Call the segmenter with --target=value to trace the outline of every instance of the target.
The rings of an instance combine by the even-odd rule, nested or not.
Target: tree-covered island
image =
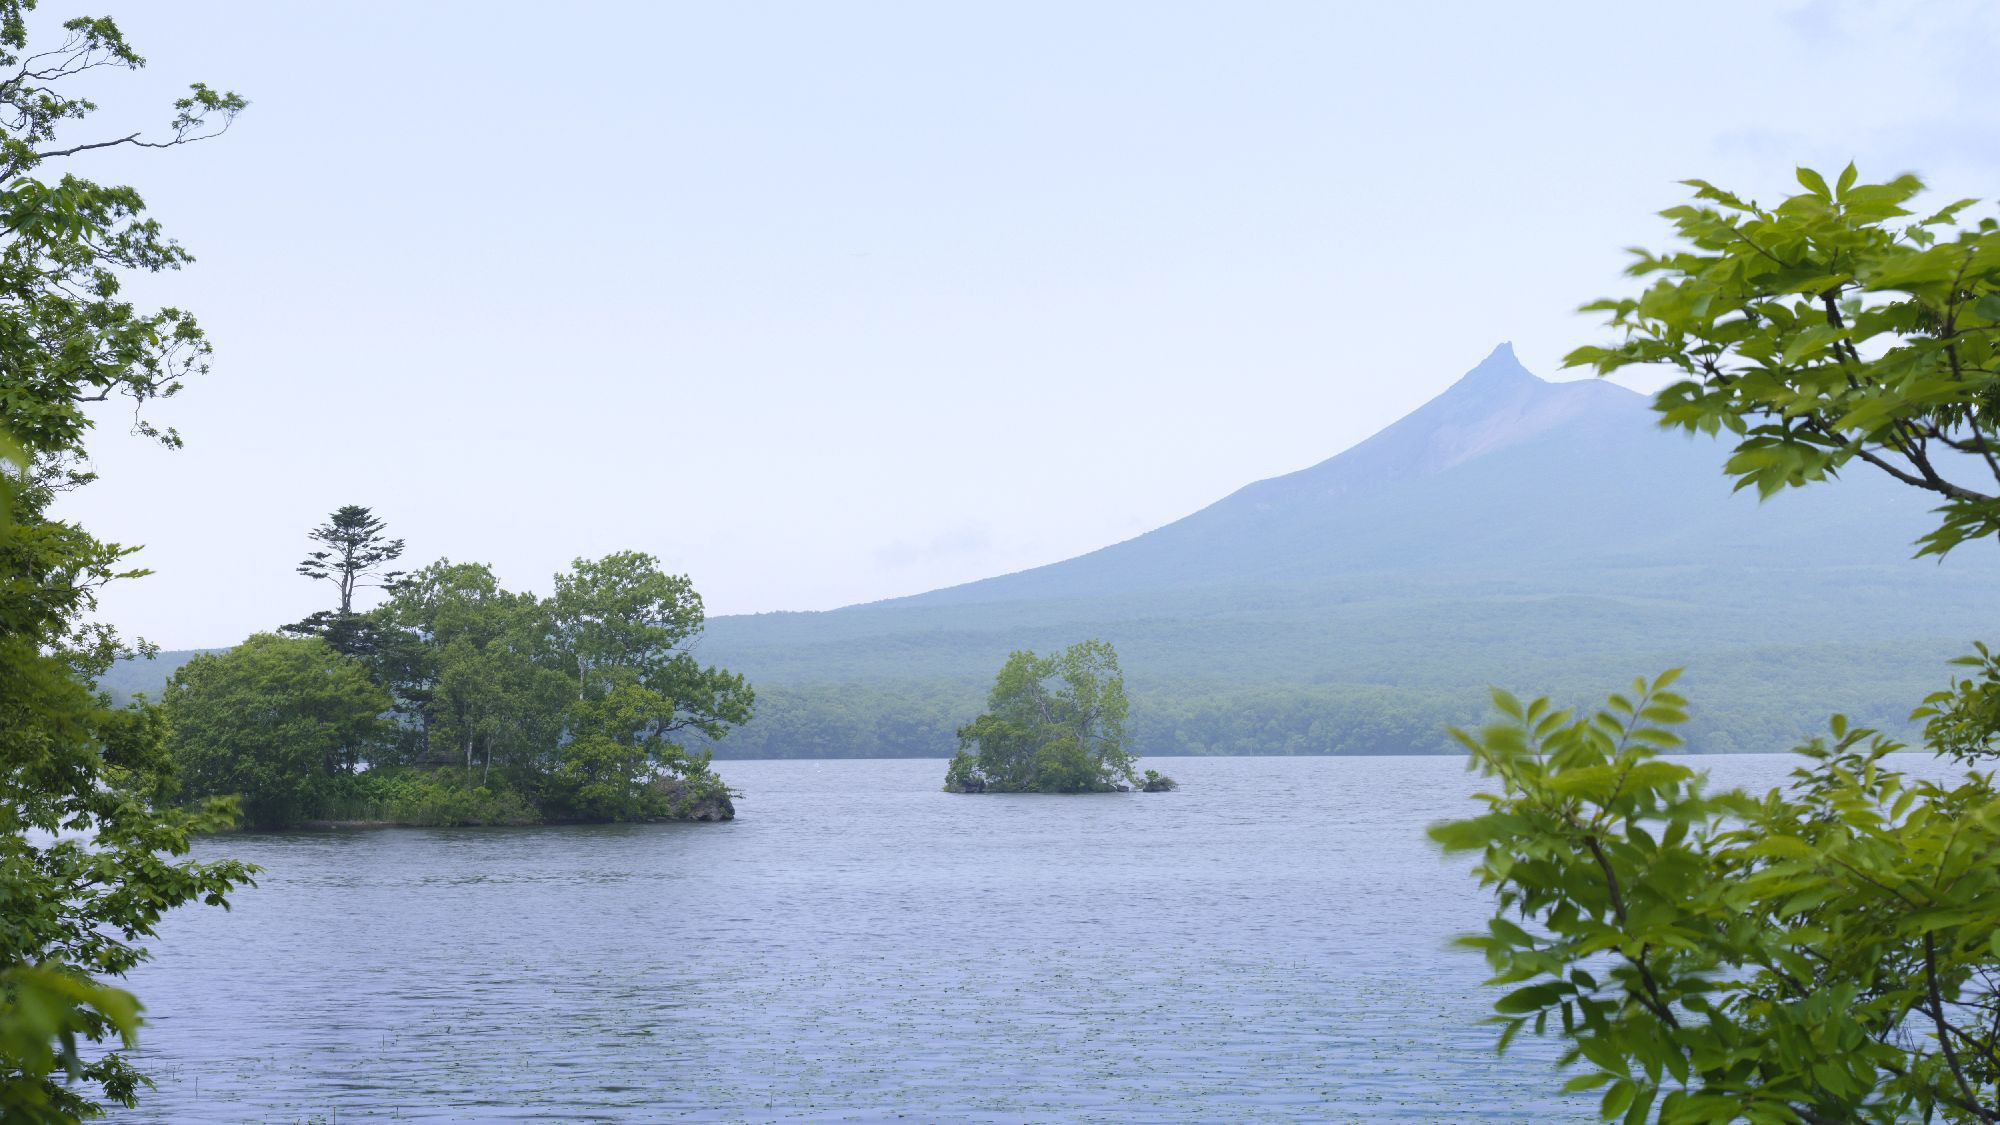
[[[652,556],[629,551],[577,562],[555,579],[552,597],[505,590],[487,565],[441,560],[410,573],[388,570],[404,550],[370,509],[348,505],[310,534],[318,545],[297,570],[337,588],[336,604],[276,633],[258,634],[226,652],[196,656],[173,675],[162,700],[179,781],[187,797],[239,796],[246,827],[284,828],[319,822],[436,825],[733,818],[732,794],[711,769],[707,752],[689,753],[675,739],[685,730],[716,738],[750,717],[755,694],[741,676],[698,663],[690,650],[704,628],[703,602],[686,577],[665,574]],[[389,594],[380,607],[357,611],[354,593],[373,585]]]
[[[1128,705],[1116,651],[1108,642],[1089,639],[1045,658],[1030,651],[1013,652],[1001,669],[989,697],[989,710],[958,731],[959,747],[948,767],[944,789],[956,793],[1071,793],[1172,790],[1177,783],[1151,770],[1135,775],[1135,757],[1125,747],[1124,726]]]

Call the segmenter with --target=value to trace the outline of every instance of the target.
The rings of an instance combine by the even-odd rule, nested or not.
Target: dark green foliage
[[[622,551],[598,560],[576,560],[570,573],[558,576],[549,608],[555,658],[572,679],[575,696],[553,769],[542,778],[549,802],[571,816],[593,819],[636,819],[664,815],[659,804],[688,794],[665,795],[655,779],[678,778],[699,800],[725,794],[709,768],[708,753],[688,754],[680,744],[684,731],[715,739],[750,718],[755,695],[742,676],[698,663],[691,650],[704,625],[702,602],[686,577],[666,575],[651,555]]]
[[[578,691],[559,667],[548,606],[531,594],[506,592],[486,565],[438,561],[405,578],[373,619],[384,642],[372,659],[379,679],[394,692],[404,727],[399,759],[414,764],[457,762],[470,772],[476,766],[483,782],[498,762],[503,772],[532,765],[531,756],[561,739],[565,709]]]
[[[1495,1004],[1502,1048],[1525,1028],[1566,1038],[1571,1091],[1602,1088],[1601,1114],[1630,1121],[2000,1121],[2000,795],[1992,766],[2000,732],[2000,666],[1984,647],[1960,662],[1977,673],[1929,696],[1916,713],[1928,748],[1970,769],[1945,784],[1911,780],[1887,757],[1900,743],[1836,714],[1829,735],[1805,742],[1790,785],[1764,794],[1710,793],[1687,765],[1664,760],[1688,714],[1670,673],[1581,714],[1495,692],[1501,720],[1461,739],[1478,771],[1497,782],[1481,816],[1432,828],[1446,849],[1478,853],[1477,874],[1498,898],[1488,932],[1465,940],[1485,953],[1506,993]],[[1735,437],[1728,473],[1763,494],[1822,481],[1857,460],[1944,500],[1921,552],[1941,555],[1969,538],[2000,536],[2000,502],[1963,482],[2000,478],[1992,446],[2000,369],[1990,336],[2000,327],[2000,222],[1954,230],[1963,202],[1912,223],[1897,223],[1921,186],[1912,178],[1863,186],[1851,166],[1833,184],[1802,168],[1803,193],[1767,210],[1696,180],[1697,204],[1667,211],[1687,246],[1662,255],[1641,254],[1634,273],[1662,275],[1640,298],[1598,302],[1625,340],[1571,357],[1607,372],[1629,363],[1673,363],[1689,377],[1658,396],[1663,424]]]
[[[741,676],[698,663],[690,652],[704,626],[700,600],[685,577],[665,575],[651,556],[626,552],[575,563],[548,600],[503,589],[488,566],[438,561],[397,582],[384,606],[356,618],[374,640],[362,660],[341,654],[319,638],[257,637],[221,656],[197,656],[181,667],[166,695],[179,755],[191,794],[242,794],[250,827],[266,828],[349,820],[428,824],[508,824],[539,820],[727,819],[732,796],[710,767],[710,753],[683,747],[687,733],[715,740],[750,716],[754,695]]]
[[[979,769],[977,756],[965,750],[960,750],[953,754],[948,764],[944,787],[947,792],[964,793],[979,793],[987,791],[987,782]]]
[[[458,770],[404,768],[383,765],[333,780],[316,811],[328,821],[439,827],[482,825],[531,825],[543,820],[530,801],[498,778],[484,783]]]
[[[225,654],[198,656],[181,667],[167,687],[163,702],[173,724],[170,742],[188,792],[198,795],[231,794],[241,797],[244,820],[251,828],[289,828],[315,815],[333,793],[336,779],[352,775],[388,743],[389,729],[380,717],[390,706],[390,696],[370,679],[367,667],[316,638],[285,638],[267,634],[254,636]]]
[[[1043,658],[1027,651],[1013,653],[1003,666],[988,699],[989,710],[958,731],[959,748],[947,770],[946,789],[955,792],[1030,792],[1063,793],[1104,792],[1134,784],[1133,758],[1125,748],[1124,723],[1128,706],[1115,650],[1106,642],[1091,640],[1072,645],[1058,654]]]
[[[576,560],[570,573],[558,576],[549,608],[557,657],[574,678],[580,700],[603,701],[615,695],[644,738],[655,741],[690,730],[715,737],[748,719],[755,695],[741,676],[698,663],[690,648],[703,632],[705,617],[701,600],[686,577],[665,574],[651,555],[622,551],[598,560]],[[628,715],[609,720],[623,732]]]
[[[53,28],[51,41],[28,45],[29,0],[0,0],[0,1120],[62,1123],[100,1114],[105,1103],[131,1105],[146,1081],[124,1054],[139,1030],[139,1002],[111,983],[137,965],[164,911],[189,903],[219,904],[252,873],[240,862],[187,862],[190,835],[232,819],[226,801],[180,809],[159,713],[148,707],[116,710],[89,685],[127,651],[112,630],[88,622],[100,586],[124,576],[127,551],[51,514],[57,496],[93,480],[85,459],[96,403],[122,397],[134,413],[204,370],[209,347],[193,316],[178,309],[143,310],[119,295],[130,276],[174,269],[190,258],[147,216],[135,190],[56,173],[58,161],[86,147],[178,144],[221,129],[245,103],[199,85],[176,104],[166,134],[91,139],[68,135],[96,107],[66,93],[70,80],[87,71],[143,65],[109,18],[78,18]],[[135,430],[171,447],[180,439],[136,414]]]

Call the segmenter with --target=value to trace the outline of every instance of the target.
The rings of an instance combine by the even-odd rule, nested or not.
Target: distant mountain
[[[1131,727],[1141,754],[1429,752],[1447,748],[1443,727],[1480,720],[1489,683],[1581,702],[1642,675],[1685,664],[1695,750],[1783,750],[1838,709],[1858,721],[1901,730],[1914,703],[1949,676],[1945,661],[1979,638],[2000,641],[2000,557],[1971,544],[1943,563],[1912,560],[1910,543],[1929,525],[1924,496],[1859,467],[1843,480],[1759,501],[1721,476],[1722,446],[1659,429],[1645,397],[1597,380],[1549,383],[1528,373],[1504,344],[1441,395],[1365,441],[1312,467],[1248,486],[1172,524],[1071,560],[927,593],[831,611],[714,618],[700,656],[746,674],[760,692],[757,719],[715,746],[719,757],[945,755],[1008,652],[1101,636],[1117,644],[1134,698]],[[156,694],[166,662],[120,668],[117,687]]]
[[[1601,381],[1548,383],[1527,372],[1504,344],[1440,396],[1359,445],[1305,470],[1252,484],[1174,524],[1065,562],[918,595],[827,612],[754,615],[713,620],[703,655],[748,674],[766,698],[759,720],[718,747],[720,753],[942,753],[1007,651],[1100,635],[1118,644],[1133,689],[1142,753],[1412,751],[1439,749],[1443,723],[1477,720],[1487,682],[1578,696],[1686,661],[1705,748],[1770,749],[1840,708],[1896,726],[1942,674],[1943,660],[2000,619],[1994,561],[1972,546],[1944,564],[1910,559],[1910,543],[1928,524],[1922,495],[1868,473],[1765,501],[1731,491],[1717,443],[1659,430],[1645,397]]]
[[[1597,379],[1552,384],[1532,376],[1505,343],[1443,394],[1355,447],[1305,470],[1254,483],[1173,524],[1081,557],[1041,568],[878,604],[904,607],[1112,595],[1212,586],[1306,581],[1371,572],[1482,574],[1520,578],[1538,571],[1738,561],[1755,552],[1784,566],[1903,562],[1924,523],[1922,498],[1903,486],[1872,478],[1786,495],[1760,507],[1753,496],[1735,496],[1719,471],[1722,453],[1713,442],[1659,430],[1646,397]]]
[[[157,703],[167,682],[180,667],[206,650],[162,650],[150,659],[131,659],[118,661],[98,683],[99,687],[108,692],[116,703],[122,704],[140,693]]]

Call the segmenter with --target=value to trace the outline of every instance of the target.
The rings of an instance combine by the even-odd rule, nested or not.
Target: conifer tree
[[[323,546],[308,553],[295,569],[302,577],[334,583],[338,593],[335,609],[315,612],[299,622],[284,627],[284,631],[297,635],[322,637],[333,649],[350,656],[365,656],[377,649],[377,631],[367,617],[354,611],[355,592],[365,587],[393,588],[404,572],[386,569],[402,555],[405,541],[386,537],[386,522],[361,505],[345,505],[333,512],[325,523],[309,532],[309,538]]]

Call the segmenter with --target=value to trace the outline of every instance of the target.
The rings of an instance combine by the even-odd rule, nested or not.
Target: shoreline
[[[203,836],[276,835],[308,833],[329,834],[404,829],[446,830],[459,829],[510,829],[624,825],[695,824],[718,824],[735,820],[733,813],[726,817],[661,817],[627,820],[567,818],[481,823],[422,823],[398,820],[352,819],[316,819],[281,828],[252,828],[239,826],[198,834]]]

